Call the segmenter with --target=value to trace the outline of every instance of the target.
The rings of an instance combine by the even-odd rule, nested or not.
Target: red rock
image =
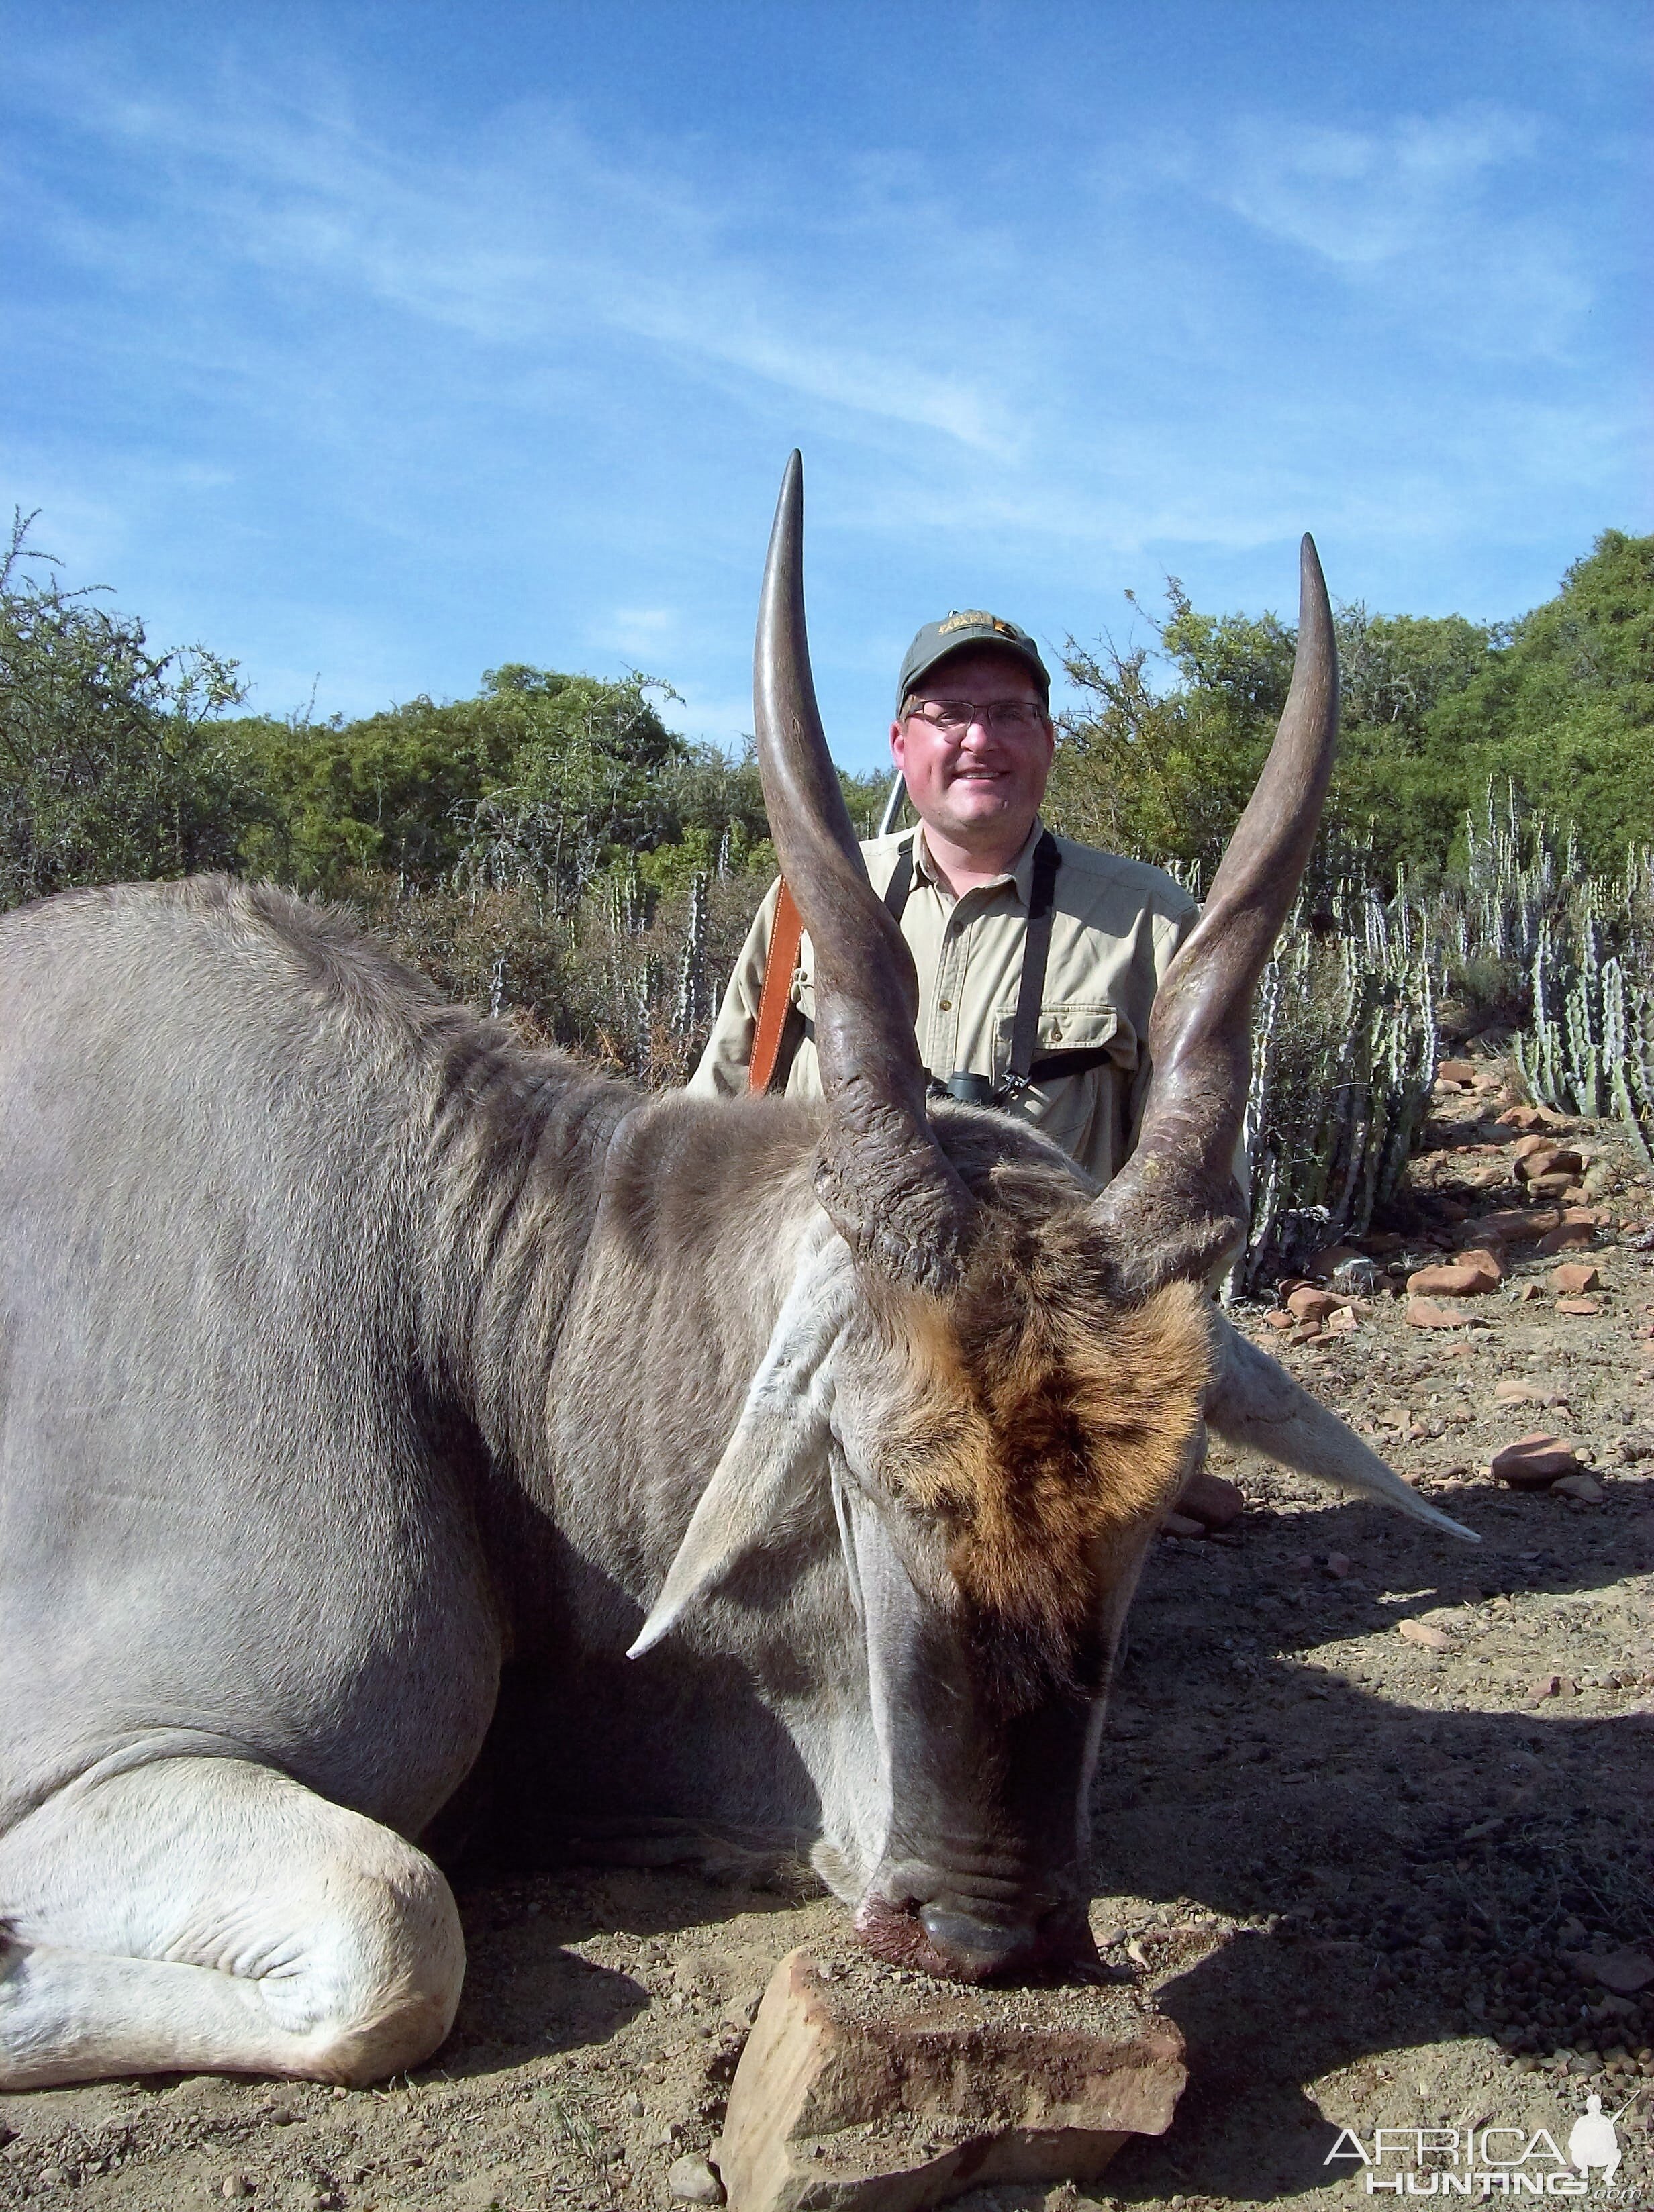
[[[1515,1161],[1521,1162],[1540,1152],[1550,1152],[1555,1149],[1554,1140],[1546,1134],[1532,1133],[1522,1136],[1512,1147],[1512,1157]]]
[[[1614,1952],[1566,1952],[1561,1955],[1583,1983],[1600,1984],[1622,1996],[1634,1996],[1654,1981],[1654,1960],[1646,1954],[1626,1948]]]
[[[1572,1147],[1551,1145],[1542,1145],[1517,1158],[1516,1172],[1518,1178],[1534,1184],[1560,1175],[1569,1181],[1583,1172],[1585,1163],[1582,1154]]]
[[[983,1991],[931,1981],[892,1984],[874,2013],[846,1993],[854,1983],[829,1978],[809,1954],[795,1950],[781,1962],[769,1984],[733,2082],[716,2162],[732,2205],[745,2212],[915,2212],[971,2187],[1094,2179],[1131,2134],[1164,2135],[1187,2078],[1182,2036],[1171,2021],[1118,2005],[1118,2025],[1107,2030],[1077,2024],[1072,1992],[1043,1993],[1030,2008],[1049,2025],[1012,2023]]]
[[[1504,1447],[1493,1455],[1488,1469],[1493,1478],[1516,1488],[1546,1488],[1561,1476],[1581,1472],[1580,1463],[1572,1445],[1552,1434],[1537,1432]]]
[[[1538,1256],[1549,1257],[1560,1252],[1589,1249],[1597,1241],[1593,1225],[1583,1222],[1569,1223],[1565,1222],[1548,1232],[1537,1242]]]
[[[1266,1311],[1262,1317],[1265,1325],[1277,1330],[1284,1331],[1294,1327],[1296,1317],[1284,1309],[1275,1309]]]
[[[1527,1281],[1516,1287],[1513,1294],[1516,1299],[1521,1302],[1529,1302],[1542,1297],[1542,1288],[1537,1282]]]
[[[1467,1060],[1453,1059],[1439,1061],[1436,1071],[1438,1079],[1456,1084],[1469,1084],[1473,1081],[1477,1072],[1475,1063]]]
[[[1409,1326],[1423,1328],[1454,1328],[1470,1325],[1475,1317],[1469,1313],[1441,1306],[1426,1298],[1413,1296],[1408,1298],[1405,1318]]]
[[[1445,1651],[1452,1648],[1452,1639],[1444,1631],[1430,1624],[1408,1618],[1398,1624],[1398,1632],[1402,1638],[1420,1648],[1437,1652]]]
[[[1355,1312],[1348,1307],[1340,1310],[1329,1316],[1324,1325],[1325,1333],[1331,1334],[1345,1334],[1356,1333],[1359,1325]]]
[[[1287,1341],[1296,1344],[1310,1343],[1321,1340],[1324,1334],[1322,1323],[1315,1321],[1305,1321],[1296,1323]]]
[[[1496,1117],[1495,1126],[1509,1127],[1522,1131],[1536,1131],[1542,1124],[1542,1109],[1526,1104],[1517,1104],[1511,1107]]]
[[[1464,1297],[1482,1295],[1498,1287],[1500,1278],[1476,1266],[1462,1261],[1458,1263],[1427,1266],[1414,1272],[1408,1278],[1408,1291],[1425,1297]]]
[[[1602,1310],[1599,1301],[1584,1297],[1561,1297],[1557,1300],[1554,1310],[1560,1314],[1577,1317],[1595,1317],[1600,1315]]]
[[[1482,1217],[1475,1224],[1478,1236],[1505,1244],[1524,1243],[1543,1236],[1561,1224],[1562,1215],[1554,1209],[1509,1209]]]
[[[1538,1678],[1529,1686],[1529,1695],[1531,1701],[1538,1702],[1561,1693],[1563,1678],[1554,1674]]]
[[[1493,1395],[1496,1401],[1503,1404],[1531,1402],[1542,1404],[1547,1402],[1547,1393],[1528,1382],[1515,1378],[1501,1378],[1494,1383]]]
[[[1594,1265],[1577,1262],[1566,1264],[1553,1270],[1548,1279],[1553,1291],[1572,1296],[1576,1296],[1599,1288],[1602,1279],[1599,1269]]]
[[[1528,1188],[1533,1195],[1547,1198],[1560,1199],[1575,1193],[1574,1176],[1566,1170],[1539,1175],[1529,1179]]]
[[[1177,1510],[1213,1529],[1225,1529],[1242,1516],[1245,1504],[1244,1494],[1237,1484],[1201,1469],[1189,1480],[1176,1503]]]
[[[1299,1321],[1320,1323],[1347,1304],[1347,1300],[1326,1290],[1304,1285],[1292,1291],[1286,1299],[1287,1310]]]
[[[1505,1270],[1503,1261],[1498,1252],[1487,1244],[1462,1246],[1454,1264],[1476,1267],[1490,1277],[1494,1287],[1503,1281]]]
[[[1604,1501],[1606,1492],[1602,1486],[1590,1474],[1580,1473],[1561,1476],[1551,1486],[1552,1494],[1562,1494],[1584,1504],[1599,1504]]]

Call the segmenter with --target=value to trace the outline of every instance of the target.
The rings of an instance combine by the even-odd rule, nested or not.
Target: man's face
[[[1007,653],[967,648],[944,659],[921,681],[914,696],[921,702],[969,702],[980,709],[1019,701],[1040,709],[1034,722],[1019,729],[996,717],[991,726],[975,717],[964,730],[942,730],[914,712],[892,725],[891,750],[915,811],[925,823],[966,848],[986,842],[1025,838],[1039,811],[1055,743],[1038,686],[1029,671]]]

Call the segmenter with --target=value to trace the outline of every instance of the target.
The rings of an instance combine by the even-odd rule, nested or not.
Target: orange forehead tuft
[[[1095,1548],[1160,1509],[1184,1472],[1202,1411],[1211,1352],[1204,1295],[1195,1285],[1174,1285],[1138,1305],[1100,1308],[1091,1301],[1041,1300],[1036,1285],[1026,1299],[915,1301],[903,1316],[913,1393],[886,1432],[886,1467],[912,1504],[939,1518],[951,1533],[950,1565],[966,1597],[982,1609],[1050,1635],[1072,1633],[1095,1609]]]

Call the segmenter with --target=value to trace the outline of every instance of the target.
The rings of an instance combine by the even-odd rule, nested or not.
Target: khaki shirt
[[[1195,901],[1160,870],[1059,838],[1053,925],[1035,1055],[1096,1048],[1106,1054],[1098,1066],[1026,1089],[1005,1110],[1038,1127],[1100,1182],[1110,1179],[1129,1152],[1147,1085],[1146,1027],[1152,1000],[1171,960],[1198,915]],[[1002,1083],[1007,1071],[1031,894],[1033,854],[1043,828],[1037,821],[1009,873],[955,898],[934,875],[921,830],[867,841],[860,846],[875,894],[885,894],[906,836],[914,837],[914,875],[900,926],[915,958],[921,1000],[916,1029],[924,1065],[938,1079],[966,1070]],[[772,885],[756,916],[690,1090],[723,1097],[745,1092],[778,887]],[[820,1085],[812,1034],[798,1043],[784,1087],[788,1096],[819,1097]],[[803,939],[791,993],[793,1003],[813,1023],[813,961],[808,934]]]

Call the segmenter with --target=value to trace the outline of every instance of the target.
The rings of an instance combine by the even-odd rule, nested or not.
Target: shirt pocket
[[[1034,1055],[1034,1089],[1047,1091],[1072,1075],[1089,1074],[1105,1066],[1129,1073],[1139,1065],[1139,1041],[1134,1026],[1116,1006],[1098,1000],[1046,1002],[1040,1012]],[[994,1079],[1002,1084],[1009,1073],[1015,1009],[1004,1009],[995,1017]]]

